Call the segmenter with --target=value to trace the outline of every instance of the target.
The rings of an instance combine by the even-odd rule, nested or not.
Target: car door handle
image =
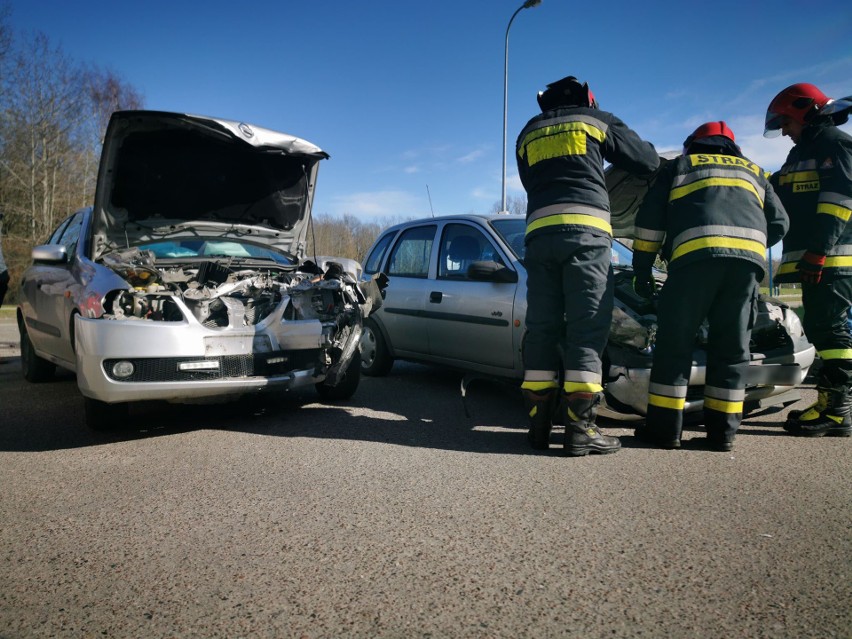
[[[434,291],[430,293],[430,302],[433,303],[440,303],[442,300],[442,292],[438,291]]]

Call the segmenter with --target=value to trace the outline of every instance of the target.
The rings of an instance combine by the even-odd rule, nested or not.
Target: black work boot
[[[533,449],[546,451],[549,447],[549,439],[552,428],[552,422],[559,398],[559,389],[555,387],[537,391],[522,389],[522,394],[529,417],[529,423],[528,440]]]
[[[787,420],[783,428],[789,432],[797,431],[797,422],[802,415],[815,408],[819,412],[823,411],[827,405],[829,392],[827,388],[817,387],[818,395],[816,402],[802,409],[795,409],[788,411]]]
[[[613,453],[619,450],[621,446],[619,438],[603,435],[595,423],[597,407],[601,400],[601,393],[578,392],[567,394],[563,392],[559,409],[565,417],[564,451],[570,456],[584,456],[590,453],[606,454]]]
[[[663,449],[670,450],[679,449],[681,445],[680,437],[664,434],[658,430],[654,430],[645,423],[636,426],[634,433],[635,437],[646,444],[650,444]]]
[[[818,404],[802,414],[795,421],[785,424],[785,430],[796,436],[812,437],[833,436],[848,437],[852,436],[852,390],[848,384],[822,388],[817,390],[826,393],[826,404],[821,410]]]
[[[734,436],[722,433],[708,432],[706,439],[706,445],[711,450],[719,452],[728,452],[733,450],[734,444]]]

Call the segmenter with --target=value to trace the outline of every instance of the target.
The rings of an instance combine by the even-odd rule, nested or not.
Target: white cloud
[[[343,215],[348,214],[367,217],[403,217],[424,215],[428,208],[428,201],[424,198],[414,196],[406,191],[396,190],[385,190],[387,191],[361,192],[336,196],[331,199],[330,209],[329,213],[333,215]]]
[[[728,122],[736,137],[736,141],[746,157],[766,170],[774,171],[780,168],[787,156],[792,146],[791,140],[785,137],[767,138],[763,137],[764,123],[764,115],[759,116],[744,116],[733,118]]]
[[[471,163],[480,158],[485,154],[485,150],[481,148],[470,152],[463,156],[459,157],[456,161],[463,164]]]
[[[470,192],[470,196],[478,200],[495,200],[495,195],[493,189],[489,189],[484,187],[474,187]],[[497,197],[499,200],[499,195]]]

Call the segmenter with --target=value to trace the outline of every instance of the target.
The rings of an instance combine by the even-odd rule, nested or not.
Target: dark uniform
[[[538,98],[544,112],[532,118],[521,131],[516,144],[517,168],[528,197],[525,264],[528,275],[526,334],[523,352],[525,375],[522,389],[531,417],[530,441],[535,448],[547,448],[551,418],[558,400],[560,370],[563,378],[561,411],[566,418],[565,451],[573,455],[618,450],[618,439],[602,436],[593,423],[602,388],[601,356],[609,334],[613,302],[610,209],[603,168],[604,160],[637,174],[650,174],[658,167],[659,157],[654,148],[613,115],[597,109],[587,85],[582,85],[589,96],[585,106],[561,106],[551,109]],[[573,77],[559,82],[572,81],[580,86]]]
[[[709,324],[704,404],[704,417],[710,446],[719,450],[730,450],[742,417],[744,394],[744,372],[750,361],[749,342],[755,314],[760,282],[764,275],[766,247],[781,241],[788,227],[788,217],[760,167],[743,157],[728,127],[719,121],[711,131],[723,130],[731,136],[713,135],[685,144],[687,154],[664,166],[638,212],[635,224],[634,265],[637,281],[648,280],[657,252],[668,262],[668,275],[658,303],[658,326],[649,391],[646,425],[637,429],[637,435],[666,448],[679,448],[683,416],[697,332],[705,317]]]
[[[852,138],[829,121],[805,127],[780,171],[772,175],[771,181],[790,216],[790,231],[785,239],[782,262],[775,279],[779,283],[800,281],[799,265],[806,253],[825,257],[818,283],[803,282],[802,287],[805,332],[823,360],[818,385],[819,403],[789,423],[787,429],[797,434],[832,434],[847,435],[852,433],[850,418],[850,388],[852,384],[852,341],[847,320],[852,300],[852,225],[848,224],[852,208]],[[830,402],[833,407],[828,412],[834,423],[826,421],[826,407]]]

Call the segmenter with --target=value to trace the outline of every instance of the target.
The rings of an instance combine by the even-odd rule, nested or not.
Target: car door
[[[513,309],[517,286],[516,282],[488,282],[471,280],[467,274],[467,269],[474,261],[493,261],[505,266],[509,261],[497,247],[494,241],[478,226],[462,223],[447,223],[442,230],[438,250],[438,265],[435,278],[430,280],[431,285],[426,304],[426,314],[429,318],[428,331],[432,356],[451,362],[461,362],[510,369],[514,367],[514,332],[522,330],[513,326]]]
[[[428,321],[424,314],[432,283],[429,277],[435,235],[438,227],[434,223],[409,227],[400,233],[390,252],[385,272],[389,277],[389,284],[385,292],[385,298],[381,311],[381,317],[392,340],[392,347],[397,355],[425,356],[429,354]]]
[[[23,293],[31,307],[31,314],[27,319],[27,329],[30,339],[37,351],[70,364],[74,363],[74,358],[70,324],[71,292],[75,283],[74,274],[76,263],[75,254],[83,222],[83,212],[74,215],[55,232],[48,243],[65,247],[67,258],[63,263],[34,263],[28,274]]]

